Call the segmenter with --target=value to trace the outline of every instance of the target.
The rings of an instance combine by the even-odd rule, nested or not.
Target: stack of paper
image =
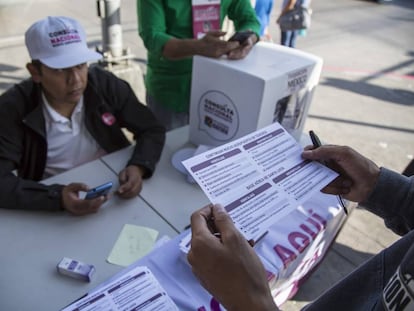
[[[134,310],[147,311],[151,310],[164,311],[178,311],[177,307],[169,296],[159,283],[150,270],[146,267],[137,267],[103,287],[96,290],[62,310],[63,311],[73,311],[77,310],[88,311],[96,310],[105,311],[116,311],[120,310],[125,311]]]

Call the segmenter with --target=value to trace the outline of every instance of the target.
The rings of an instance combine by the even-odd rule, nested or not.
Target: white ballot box
[[[253,48],[245,59],[240,60],[216,59],[199,56],[195,56],[193,62],[192,87],[190,109],[190,141],[195,144],[217,146],[241,137],[276,121],[278,121],[297,141],[300,137],[315,87],[318,83],[322,66],[322,59],[313,55],[295,49],[264,42],[259,42]]]

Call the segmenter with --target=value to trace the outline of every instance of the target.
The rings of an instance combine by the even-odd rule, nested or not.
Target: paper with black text
[[[139,266],[134,268],[108,284],[91,292],[86,296],[66,307],[61,311],[78,311],[76,310],[89,311],[97,310],[104,311],[115,311],[119,310],[126,311],[178,311],[178,308],[169,296],[161,286],[150,270],[146,267]]]
[[[298,207],[339,175],[335,172],[315,161],[304,160],[301,156],[303,149],[297,141],[278,123],[268,126],[234,141],[207,151],[184,161],[183,164],[208,197],[213,204],[221,204],[227,211],[240,231],[244,234],[247,240],[254,239],[282,217]]]

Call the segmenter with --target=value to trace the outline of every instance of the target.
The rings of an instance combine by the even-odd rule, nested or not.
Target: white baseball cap
[[[68,17],[58,16],[51,16],[36,22],[25,32],[25,42],[30,56],[32,60],[37,60],[49,67],[57,69],[72,67],[84,63],[101,59],[102,55],[88,48],[86,40],[86,35],[84,30],[80,24],[74,19]]]

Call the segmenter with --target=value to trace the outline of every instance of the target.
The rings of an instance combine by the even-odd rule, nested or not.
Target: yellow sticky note
[[[131,264],[151,251],[155,243],[158,233],[156,230],[150,228],[133,225],[129,224],[125,224],[107,260],[110,263],[120,265],[125,267]]]

